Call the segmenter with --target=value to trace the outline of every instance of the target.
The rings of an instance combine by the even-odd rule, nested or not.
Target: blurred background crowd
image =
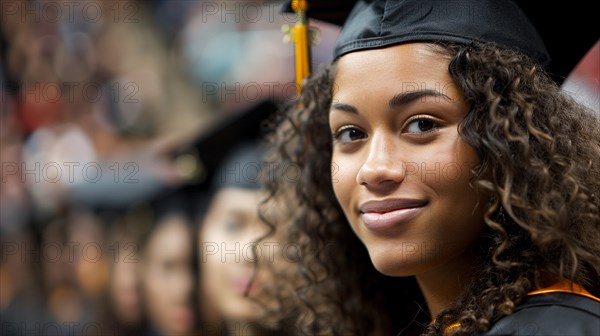
[[[210,200],[197,191],[211,188],[206,168],[192,149],[226,120],[262,107],[261,102],[282,103],[295,97],[293,44],[283,44],[282,24],[294,24],[294,16],[283,17],[278,1],[55,1],[1,1],[1,138],[2,182],[0,196],[1,253],[0,274],[1,335],[128,335],[221,334],[224,319],[216,308],[219,303],[200,300],[198,242],[202,203]],[[234,300],[243,297],[251,272],[245,270],[232,281],[231,288],[217,289],[222,278],[205,280],[216,285],[206,291],[218,293],[241,319],[257,310]],[[321,23],[319,29],[321,42],[315,47],[314,66],[328,62],[339,28]],[[210,274],[219,274],[219,265],[244,264],[243,251],[232,242],[232,251],[222,263],[218,257]],[[218,249],[225,239],[212,231],[205,234]],[[224,233],[237,235],[245,229],[238,224],[229,224]],[[228,145],[219,142],[217,152],[203,153],[204,157],[221,155]],[[234,334],[242,334],[247,325],[234,325]]]
[[[206,142],[225,121],[264,108],[291,101],[295,97],[293,45],[283,43],[282,24],[294,24],[294,15],[281,15],[280,1],[203,1],[199,0],[111,1],[1,1],[0,128],[1,187],[0,192],[0,335],[186,335],[259,334],[264,326],[253,325],[262,309],[244,298],[253,274],[244,245],[262,235],[255,211],[258,201],[254,190],[239,194],[220,193],[210,181],[216,166],[204,164],[200,157],[223,156],[231,145],[220,142],[207,147]],[[565,88],[599,112],[600,46],[596,45],[565,84]],[[313,47],[313,69],[331,61],[332,48],[340,28],[315,21],[319,43]],[[213,197],[215,205],[234,215],[226,216],[207,208]],[[227,199],[245,209],[224,205]],[[226,134],[226,139],[237,139],[240,134]]]

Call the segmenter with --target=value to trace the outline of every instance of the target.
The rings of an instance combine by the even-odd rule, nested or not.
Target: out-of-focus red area
[[[595,111],[600,115],[600,41],[598,41],[581,60],[565,81],[562,86],[563,89],[570,94],[578,101],[584,104]]]

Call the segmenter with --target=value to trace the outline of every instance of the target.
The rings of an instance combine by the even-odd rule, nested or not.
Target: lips
[[[232,284],[234,291],[235,292],[239,295],[243,296],[249,288],[249,292],[255,292],[258,287],[258,282],[255,278],[253,282],[251,277],[237,277],[233,279]]]
[[[173,321],[177,324],[178,329],[181,329],[181,333],[182,332],[188,331],[193,324],[194,318],[191,309],[186,306],[184,307],[179,307],[174,309],[172,317],[173,317]]]
[[[411,220],[421,213],[428,203],[427,201],[414,199],[388,199],[390,200],[373,201],[369,201],[362,204],[359,208],[362,220],[368,229],[376,231],[388,230],[393,229]]]

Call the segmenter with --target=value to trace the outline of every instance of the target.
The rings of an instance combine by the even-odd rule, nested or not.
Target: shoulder
[[[499,319],[485,335],[577,335],[600,335],[600,302],[580,295],[565,293],[548,293],[546,294],[530,296],[516,308],[514,314]]]

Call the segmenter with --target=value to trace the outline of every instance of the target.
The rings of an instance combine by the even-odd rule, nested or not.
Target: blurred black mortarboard
[[[226,117],[218,122],[208,131],[203,133],[192,143],[178,151],[176,160],[184,167],[190,165],[188,183],[178,192],[186,194],[188,199],[192,201],[198,212],[202,212],[216,188],[236,186],[243,188],[258,188],[262,185],[259,180],[255,178],[258,172],[253,171],[262,166],[264,152],[260,146],[264,137],[271,129],[270,123],[278,108],[277,104],[269,100],[265,100],[242,112]],[[253,165],[249,168],[244,165],[249,163]],[[227,174],[221,174],[223,170]]]
[[[598,39],[597,29],[594,23],[596,14],[591,3],[582,2],[559,3],[552,5],[532,1],[486,0],[460,0],[454,1],[432,0],[412,0],[394,1],[372,0],[347,1],[340,4],[329,0],[309,1],[307,15],[308,17],[344,26],[337,43],[334,58],[353,51],[378,48],[411,41],[443,41],[465,43],[476,41],[494,42],[505,47],[517,48],[543,65],[558,83],[561,83],[577,63]],[[291,11],[291,1],[287,1],[286,11]]]

